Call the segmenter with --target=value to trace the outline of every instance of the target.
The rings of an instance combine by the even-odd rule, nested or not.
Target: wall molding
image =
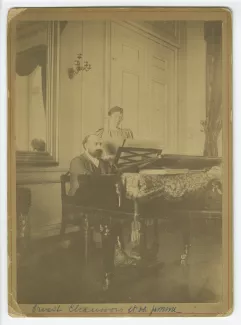
[[[16,178],[16,184],[19,185],[44,184],[53,183],[60,183],[60,179],[61,175],[67,172],[69,168],[60,168],[54,169],[51,168],[47,169],[29,169],[25,170],[17,169]]]
[[[187,151],[187,93],[187,29],[186,22],[184,21],[179,23],[180,33],[180,49],[178,49],[177,54],[178,59],[177,60],[177,77],[178,75],[177,86],[178,100],[177,104],[178,108],[178,141],[177,145],[179,153],[186,153]]]
[[[123,26],[131,28],[135,31],[145,35],[147,37],[151,39],[160,43],[160,40],[164,46],[166,43],[170,49],[170,45],[171,46],[174,48],[180,48],[180,40],[178,40],[178,42],[173,41],[172,38],[170,38],[164,35],[160,34],[156,32],[152,29],[150,28],[151,26],[141,24],[141,23],[130,21],[115,21],[115,22],[120,24]],[[179,29],[179,24],[177,30],[178,36],[180,33]]]
[[[108,119],[108,111],[110,107],[111,84],[111,21],[106,21],[105,24],[105,33],[104,54],[104,92],[103,90],[104,98],[104,108],[103,112],[104,116],[104,126],[107,127]]]
[[[83,134],[83,89],[84,79],[84,75],[85,74],[81,73],[80,78],[80,97],[81,95],[80,104],[80,112],[81,118],[80,122],[81,126],[81,137],[80,142],[82,143],[84,135]],[[81,50],[84,54],[84,21],[82,21],[81,25],[82,29],[81,27],[80,44]]]

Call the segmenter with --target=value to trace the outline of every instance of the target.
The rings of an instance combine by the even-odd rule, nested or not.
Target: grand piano
[[[79,175],[79,182],[86,193],[92,192],[84,201],[81,193],[77,193],[74,200],[69,206],[74,207],[75,214],[80,214],[83,220],[85,239],[85,252],[86,262],[88,258],[88,246],[89,230],[91,225],[97,224],[102,235],[103,262],[105,275],[104,287],[108,288],[115,265],[114,251],[116,244],[116,239],[120,234],[119,230],[124,222],[128,222],[131,229],[131,240],[138,255],[136,266],[149,268],[159,263],[157,256],[159,247],[158,242],[158,219],[178,218],[183,236],[183,252],[180,258],[180,263],[184,266],[188,265],[188,261],[190,242],[190,224],[192,217],[197,216],[204,218],[221,218],[222,208],[222,158],[212,158],[200,156],[193,156],[165,154],[159,144],[152,141],[146,141],[126,140],[118,149],[112,167],[112,172],[108,175],[95,176]],[[155,234],[151,249],[147,248],[146,231],[148,223],[153,225]]]

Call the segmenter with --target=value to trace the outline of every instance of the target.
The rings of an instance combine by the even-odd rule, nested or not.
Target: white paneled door
[[[112,23],[111,28],[111,91],[110,102],[111,106],[118,105],[124,107],[124,118],[123,127],[127,127],[131,128],[135,136],[160,140],[168,151],[176,151],[177,138],[177,111],[176,98],[177,94],[176,87],[176,73],[175,69],[176,53],[175,48],[138,30],[134,30],[126,25],[122,25],[118,23]]]

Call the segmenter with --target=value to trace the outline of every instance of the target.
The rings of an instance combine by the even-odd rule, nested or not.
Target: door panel
[[[130,71],[130,72],[123,70],[122,73],[122,84],[121,103],[121,107],[125,108],[125,124],[126,126],[131,128],[135,134],[138,133],[138,122],[136,117],[138,116],[139,112],[139,100],[140,94],[139,92],[140,76]]]
[[[140,112],[144,103],[142,99],[145,92],[145,44],[142,37],[137,35],[129,30],[117,24],[113,23],[112,25],[111,54],[111,94],[110,98],[111,106],[120,105],[124,110],[124,116],[123,127],[131,128],[135,136],[139,136],[140,128],[140,122],[138,117],[140,117]]]
[[[176,122],[177,116],[177,111],[175,105],[175,53],[173,50],[161,44],[150,41],[151,44],[148,48],[149,60],[148,79],[151,84],[151,87],[149,99],[149,104],[151,108],[151,120],[150,124],[152,137],[160,140],[164,146],[165,152],[172,152],[176,150],[176,146],[177,126]]]
[[[175,101],[175,82],[176,78],[175,73],[175,51],[160,43],[154,41],[143,34],[134,31],[117,23],[112,23],[111,28],[111,106],[118,105],[122,106],[124,110],[124,118],[123,127],[128,127],[132,129],[135,137],[159,139],[168,150],[175,150],[175,141],[172,140],[176,133],[176,125],[175,121],[177,116],[176,108],[174,107]]]
[[[166,130],[165,126],[166,116],[166,112],[167,90],[167,86],[166,84],[154,79],[151,82],[151,99],[150,97],[151,105],[151,136],[154,138],[162,139],[164,145],[166,142],[166,136],[165,132]]]

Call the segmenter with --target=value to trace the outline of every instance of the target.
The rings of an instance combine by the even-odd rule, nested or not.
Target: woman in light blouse
[[[96,134],[102,139],[106,157],[110,158],[110,159],[115,156],[117,148],[122,145],[124,140],[127,139],[132,139],[134,138],[133,133],[130,129],[120,127],[121,123],[123,120],[123,108],[116,106],[111,108],[108,112],[109,119],[108,120],[108,127],[106,128],[102,128],[97,131]]]
[[[130,129],[126,128],[122,128],[120,125],[123,120],[123,108],[119,107],[120,106],[116,106],[109,109],[108,114],[109,118],[108,120],[108,124],[107,128],[101,128],[95,133],[102,139],[104,151],[104,159],[108,159],[111,162],[115,158],[116,152],[119,146],[121,146],[126,139],[134,139],[133,133]],[[134,253],[132,257],[131,257],[126,254],[123,249],[123,238],[118,238],[120,239],[119,243],[119,247],[116,248],[115,255],[115,262],[122,264],[133,264],[135,258]],[[100,244],[100,237],[97,232],[95,235],[95,241]]]

